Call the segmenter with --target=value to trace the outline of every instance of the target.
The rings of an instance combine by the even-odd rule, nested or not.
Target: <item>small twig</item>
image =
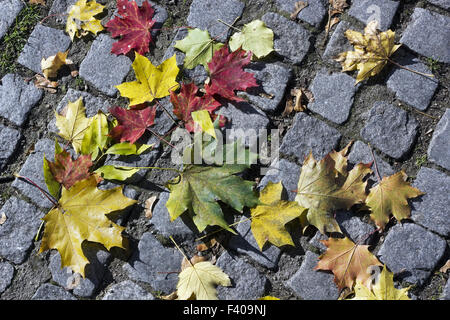
[[[61,13],[57,14],[53,14],[43,18],[39,23],[40,24],[41,24],[46,20],[52,17],[59,16],[65,16],[69,14],[66,13]]]
[[[147,128],[148,131],[154,135],[161,141],[165,142],[168,145],[174,149],[176,147],[173,145],[158,134],[149,128]]]
[[[369,145],[369,149],[370,149],[373,160],[374,165],[375,169],[376,176],[379,183],[380,183],[382,179],[381,178],[379,173],[377,164],[374,153],[370,144],[367,145]]]
[[[437,117],[432,116],[425,113],[414,108],[412,108],[412,110],[418,113],[428,117],[432,119],[439,120],[439,118]]]

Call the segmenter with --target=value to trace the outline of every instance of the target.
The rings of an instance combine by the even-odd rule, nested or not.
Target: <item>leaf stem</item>
[[[193,268],[194,266],[190,260],[184,252],[178,245],[175,240],[174,240],[172,236],[169,236],[170,239],[175,245],[178,250],[191,265]]]
[[[224,229],[219,229],[215,231],[214,231],[203,236],[195,239],[195,241],[199,241],[214,234],[226,230]],[[252,220],[253,217],[249,217],[251,218],[242,219],[234,223],[229,225],[228,227],[231,227],[247,221]]]
[[[367,145],[369,145],[369,149],[370,149],[374,164],[376,176],[379,183],[381,182],[381,178],[379,172],[377,164],[373,150],[370,144]]]
[[[30,179],[26,177],[20,176],[19,174],[15,173],[14,172],[14,176],[18,178],[18,179],[22,179],[26,181],[38,189],[54,206],[58,207],[58,205],[57,201],[54,197],[44,190],[34,182]]]
[[[158,134],[149,128],[147,128],[148,131],[154,135],[161,141],[165,142],[168,145],[173,149],[176,147],[173,145]]]
[[[432,74],[428,74],[417,71],[401,65],[398,63],[394,61],[389,58],[387,58],[387,62],[388,61],[398,67],[419,75],[427,77],[434,78],[434,75]]]
[[[217,19],[217,21],[222,23],[230,28],[235,29],[237,31],[241,32],[243,31],[238,28],[234,27],[234,26],[227,23],[220,19]],[[235,23],[237,19],[236,19],[234,23],[233,24]]]

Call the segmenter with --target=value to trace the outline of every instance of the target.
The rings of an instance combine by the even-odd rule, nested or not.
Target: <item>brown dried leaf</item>
[[[205,242],[198,245],[197,244],[196,250],[200,252],[205,251],[214,247],[219,244],[218,243],[214,238]]]
[[[304,1],[299,1],[295,3],[294,10],[291,14],[290,17],[291,20],[295,20],[296,19],[298,14],[305,8],[308,6],[308,3]]]
[[[3,212],[1,212],[0,217],[0,225],[2,225],[6,222],[7,218],[6,214]]]
[[[341,14],[343,10],[349,6],[346,1],[347,0],[329,0],[329,3],[331,7],[335,10],[340,12]]]
[[[46,4],[45,0],[29,0],[29,3],[32,4],[40,4],[44,6],[46,5]]]
[[[190,267],[195,264],[200,262],[208,260],[205,258],[207,257],[196,255],[194,255],[189,261],[185,258],[183,258],[181,265],[181,269],[182,271],[189,267]]]
[[[158,297],[163,300],[176,300],[178,298],[177,291],[175,291],[171,293],[168,295]]]
[[[328,35],[330,29],[341,20],[337,17],[333,17],[330,21],[330,23],[326,25],[325,30]]]
[[[51,93],[55,93],[57,92],[56,88],[59,86],[58,82],[52,81],[49,80],[42,76],[37,74],[35,77],[36,77],[36,80],[34,82],[35,87],[39,88]]]
[[[450,269],[450,259],[448,260],[447,261],[444,266],[442,266],[439,270],[440,272],[445,273]]]
[[[290,114],[291,114],[294,109],[294,105],[291,99],[289,99],[286,101],[286,105],[284,110],[282,114],[282,116],[286,116]]]
[[[153,218],[152,217],[152,209],[153,205],[155,202],[157,198],[156,196],[152,196],[145,201],[144,208],[145,217],[149,219]]]

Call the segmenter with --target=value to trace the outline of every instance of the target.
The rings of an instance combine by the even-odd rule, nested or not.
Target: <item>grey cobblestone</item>
[[[62,288],[58,286],[48,283],[47,283],[40,286],[32,298],[32,300],[77,300],[74,296],[69,293]]]
[[[448,195],[448,190],[450,190],[450,177],[444,173],[437,170],[424,167],[422,167],[419,171],[415,180],[413,186],[426,193],[420,197],[411,200],[412,204],[412,219],[417,223],[429,229],[446,237],[450,236],[450,226],[449,215],[450,199]]]
[[[10,285],[14,275],[14,268],[10,263],[6,262],[0,262],[0,276],[1,274],[0,281],[0,294],[4,292],[6,288]]]
[[[381,261],[386,264],[388,268],[402,280],[412,283],[416,283],[420,285],[430,276],[432,271],[436,266],[443,256],[447,245],[445,240],[421,227],[411,223],[406,223],[402,225],[398,224],[391,228],[378,254]]]
[[[450,1],[448,0],[428,0],[428,2],[433,4],[437,6],[439,6],[445,9],[450,9]]]
[[[181,262],[183,257],[177,249],[173,248],[164,248],[155,237],[148,232],[144,234],[139,242],[137,252],[136,250],[129,262],[124,267],[124,269],[132,280],[142,281],[150,284],[154,290],[162,291],[166,294],[173,292],[175,290],[178,279],[177,274],[166,272],[175,271],[179,271],[181,268]]]
[[[37,73],[41,73],[41,62],[42,58],[47,58],[56,54],[60,51],[63,52],[69,48],[71,42],[70,37],[65,34],[64,31],[37,24],[30,36],[27,43],[24,47],[18,59],[19,63]]]
[[[263,275],[255,268],[238,257],[232,257],[228,252],[224,252],[217,261],[216,265],[222,269],[230,278],[232,286],[228,287],[219,286],[217,289],[219,299],[224,300],[255,300],[263,296],[264,296],[265,289],[268,282],[267,278]]]
[[[433,162],[450,171],[450,114],[450,109],[446,109],[446,110],[436,127],[428,150],[428,159]]]
[[[0,125],[0,170],[2,170],[16,149],[19,143],[21,137],[21,133],[14,129]]]
[[[309,5],[298,13],[297,18],[310,24],[317,27],[320,25],[324,18],[327,13],[327,7],[326,9],[327,2],[324,0],[311,0],[306,2]],[[276,4],[280,9],[292,14],[295,8],[295,4],[299,0],[276,0]]]
[[[280,148],[280,152],[288,155],[297,157],[301,162],[311,151],[316,160],[320,160],[328,153],[337,147],[337,146],[342,135],[337,130],[329,126],[325,123],[317,119],[302,113],[298,113],[295,115],[293,125],[286,134]]]
[[[350,6],[349,14],[365,24],[372,20],[378,20],[380,28],[383,31],[389,29],[391,25],[396,12],[399,5],[399,1],[383,0],[353,0],[351,8]]]
[[[444,300],[450,300],[450,282],[448,279],[446,285],[444,288],[441,299]]]
[[[395,92],[397,98],[422,111],[426,110],[438,86],[438,80],[416,74],[407,70],[396,67],[389,77],[386,84],[387,84],[388,88]],[[416,58],[410,55],[406,55],[399,59],[395,60],[401,65],[419,72],[427,74],[431,74],[431,70]]]
[[[302,26],[275,13],[269,12],[264,15],[261,19],[267,26],[273,30],[275,36],[274,39],[274,47],[277,53],[291,61],[294,64],[300,64],[304,59],[310,48],[310,41],[311,33]]]
[[[225,42],[228,37],[230,31],[228,27],[216,20],[220,19],[229,24],[232,24],[237,18],[241,16],[245,6],[243,2],[235,0],[224,0],[220,1],[210,0],[194,0],[191,5],[189,14],[187,18],[187,23],[189,26],[203,30],[207,30],[212,38],[217,38],[220,42]]]
[[[357,28],[352,27],[350,23],[346,21],[340,21],[337,25],[329,40],[323,55],[324,60],[336,66],[339,66],[339,63],[333,60],[335,58],[342,52],[347,51],[352,51],[353,47],[345,36],[345,30],[352,29],[358,31],[362,31]]]
[[[6,214],[7,219],[0,227],[0,256],[16,264],[24,262],[33,244],[33,241],[41,223],[41,219],[45,214],[37,209],[37,208],[30,204],[13,196],[7,200],[0,211]]]
[[[274,183],[277,183],[281,181],[285,189],[285,192],[289,201],[294,201],[296,194],[295,190],[297,190],[298,182],[300,176],[301,168],[296,164],[284,159],[275,159],[268,170],[258,186],[260,190],[264,188],[268,183],[270,181]]]
[[[142,288],[130,280],[126,280],[119,283],[113,285],[108,289],[103,298],[103,300],[155,300],[152,294],[146,291]]]
[[[305,253],[305,258],[300,268],[285,284],[292,289],[296,294],[305,300],[335,300],[338,298],[339,294],[337,287],[333,282],[334,274],[327,272],[314,270],[318,261],[318,255],[309,251]]]
[[[28,115],[31,110],[42,97],[42,90],[37,89],[32,83],[26,83],[19,75],[11,74],[7,74],[2,79],[0,89],[0,116],[7,119],[17,125],[22,126],[27,119]]]
[[[0,0],[0,6],[2,9],[2,15],[0,19],[0,38],[1,40],[6,33],[7,33],[8,29],[14,22],[17,16],[23,7],[23,3],[19,0]]]
[[[246,217],[242,217],[241,220],[236,229],[237,229],[238,235],[233,235],[229,243],[229,247],[234,250],[241,254],[245,254],[258,263],[263,266],[270,269],[274,269],[277,267],[281,254],[281,250],[277,247],[269,244],[264,247],[262,253],[258,246],[251,230],[251,223]]]
[[[416,8],[412,16],[412,20],[408,25],[401,38],[400,42],[419,54],[432,58],[445,63],[450,63],[450,52],[447,45],[442,45],[450,43],[450,18],[421,8]]]
[[[322,69],[316,76],[313,81],[310,89],[314,96],[314,102],[308,104],[308,109],[319,114],[329,120],[335,123],[340,124],[344,123],[349,117],[357,87],[355,87],[353,78],[346,74],[340,73],[329,74],[326,69]]]
[[[408,153],[414,143],[417,133],[418,127],[418,123],[412,115],[401,109],[385,102],[380,101],[375,103],[372,109],[366,114],[367,118],[365,126],[360,132],[361,137],[388,155],[396,159],[400,159]]]
[[[79,73],[81,77],[90,82],[93,86],[107,95],[112,96],[118,91],[114,86],[121,84],[130,70],[132,62],[127,56],[121,55],[118,56],[111,53],[112,44],[116,41],[105,34],[99,34],[92,44],[90,49],[85,58],[81,63]]]

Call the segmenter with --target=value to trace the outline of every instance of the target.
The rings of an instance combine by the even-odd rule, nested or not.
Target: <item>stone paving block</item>
[[[61,257],[58,251],[54,251],[50,259],[49,268],[52,274],[53,281],[67,290],[73,290],[73,294],[82,297],[91,297],[101,283],[106,270],[108,260],[110,256],[109,252],[88,246],[83,247],[83,251],[90,263],[85,266],[85,278],[81,277],[79,273],[75,273],[68,267],[61,268]]]
[[[235,0],[224,0],[220,1],[212,0],[194,0],[191,5],[189,14],[187,18],[187,25],[196,28],[203,30],[207,30],[212,38],[217,38],[218,41],[225,42],[230,32],[229,27],[216,20],[220,19],[228,24],[232,24],[236,19],[242,15],[245,5],[243,2]]]
[[[86,117],[92,117],[97,114],[99,110],[103,111],[104,113],[108,113],[111,106],[109,102],[101,98],[92,95],[86,92],[73,89],[69,88],[67,92],[63,98],[56,107],[56,111],[60,114],[69,102],[75,102],[81,97],[83,101],[84,106],[86,109]],[[48,126],[48,131],[57,133],[59,131],[56,125],[56,120],[54,116]]]
[[[416,74],[407,70],[399,68],[394,68],[387,81],[388,88],[395,92],[397,98],[418,109],[423,111],[426,110],[438,86],[438,80]],[[406,55],[401,58],[395,60],[401,65],[417,71],[428,74],[432,73],[430,69],[416,58],[411,55]]]
[[[44,283],[46,284],[41,285],[31,299],[34,300],[77,300],[74,296],[66,291],[62,288],[58,286],[48,283]]]
[[[318,255],[309,251],[305,255],[305,259],[300,268],[285,284],[290,288],[299,296],[305,300],[336,300],[339,296],[339,292],[337,287],[333,281],[334,277],[332,273],[324,271],[318,271],[314,270],[318,261]]]
[[[0,125],[0,170],[2,170],[16,149],[20,139],[21,139],[21,133],[15,129],[14,129]]]
[[[399,159],[406,155],[412,147],[417,135],[418,123],[414,117],[406,111],[383,101],[374,102],[373,108],[366,114],[366,122],[360,133],[361,137],[386,154],[396,159]]]
[[[17,16],[23,7],[23,3],[19,0],[0,0],[0,6],[2,9],[2,14],[0,18],[0,40],[6,34],[10,26],[14,23]]]
[[[335,58],[342,52],[349,51],[353,51],[353,47],[345,36],[345,31],[349,29],[355,30],[361,32],[360,28],[354,28],[349,22],[345,21],[340,21],[335,30],[332,34],[329,40],[323,55],[323,58],[328,62],[333,64],[337,66],[341,64],[333,60]]]
[[[399,5],[399,1],[383,0],[354,0],[349,10],[348,14],[356,18],[360,21],[365,24],[373,20],[377,20],[379,23],[380,30],[384,31],[390,28],[391,25]]]
[[[373,161],[373,158],[369,146],[360,141],[356,141],[351,148],[351,150],[348,156],[348,161],[353,164],[364,163],[369,163]],[[395,173],[392,167],[379,156],[376,151],[374,151],[375,159],[379,172],[380,176],[383,178],[391,175]],[[374,172],[371,176],[373,180],[376,180],[375,171],[375,164],[372,164],[371,168]]]
[[[409,23],[400,40],[400,42],[419,54],[432,58],[445,63],[450,63],[450,51],[447,44],[450,43],[450,17],[442,15],[420,8],[416,8],[413,13],[411,22]]]
[[[229,242],[229,248],[234,250],[241,254],[245,254],[258,263],[263,266],[270,269],[274,269],[277,267],[281,254],[281,250],[277,247],[269,244],[264,247],[262,253],[258,246],[251,230],[251,223],[246,217],[242,217],[240,223],[238,224],[236,229],[239,235],[233,235]]]
[[[186,240],[187,239],[193,239],[198,232],[196,228],[191,219],[184,214],[178,218],[173,221],[170,220],[170,215],[166,207],[166,202],[168,201],[170,194],[168,191],[165,191],[160,193],[158,201],[154,207],[152,212],[153,212],[152,218],[150,220],[151,222],[159,232],[161,234],[165,237],[173,236],[176,239]]]
[[[402,280],[420,285],[428,278],[443,256],[447,245],[445,240],[421,227],[411,223],[406,223],[402,225],[398,224],[391,228],[378,254],[381,262],[386,264],[388,268]]]
[[[19,63],[37,73],[42,73],[41,68],[41,62],[42,58],[47,58],[58,53],[58,51],[64,52],[68,49],[71,43],[70,37],[63,32],[65,31],[52,28],[39,24],[37,24],[30,36],[18,59]]]
[[[441,300],[450,300],[450,282],[448,279],[446,285],[444,288],[441,298]]]
[[[152,294],[148,292],[130,280],[126,280],[115,284],[108,288],[102,300],[153,300],[155,299]]]
[[[44,213],[40,211],[34,206],[19,199],[13,196],[7,200],[0,211],[6,214],[7,219],[0,227],[0,256],[16,264],[24,262],[33,244],[34,238],[38,230],[41,223],[40,218],[44,217]]]
[[[132,280],[141,281],[149,283],[154,290],[162,291],[166,294],[173,292],[176,288],[176,285],[178,281],[178,274],[174,273],[167,273],[173,271],[179,271],[181,268],[182,255],[176,248],[166,248],[159,243],[159,242],[152,234],[148,232],[144,234],[139,242],[137,251],[135,251],[132,257],[127,264],[124,265],[124,269]]]
[[[264,296],[266,286],[268,282],[267,278],[263,275],[255,268],[238,257],[232,257],[228,252],[224,252],[217,261],[216,265],[224,271],[229,276],[232,285],[229,287],[217,286],[218,298],[221,300],[255,300]]]
[[[29,178],[46,191],[48,191],[45,182],[42,169],[44,154],[47,159],[54,162],[54,141],[47,139],[40,139],[35,145],[34,153],[30,154],[19,172],[19,175]],[[44,208],[48,208],[52,207],[52,203],[35,187],[28,183],[16,178],[12,184],[12,186],[19,190],[24,195],[32,200],[37,205]]]
[[[7,74],[2,78],[0,88],[0,116],[7,119],[17,125],[22,126],[26,120],[31,109],[41,98],[43,94],[42,90],[37,89],[32,82],[26,83],[19,75],[11,74]]]
[[[291,61],[294,64],[300,64],[310,49],[310,43],[311,33],[302,26],[275,13],[270,12],[263,15],[261,19],[266,25],[268,27],[272,29],[274,33],[274,47],[277,53]]]
[[[336,213],[336,220],[341,228],[342,232],[354,242],[364,241],[364,240],[368,239],[369,234],[375,230],[374,226],[364,222],[351,211],[347,211],[341,210]],[[317,231],[313,238],[308,242],[315,247],[325,251],[327,247],[321,243],[320,240],[325,240],[329,238]]]
[[[4,292],[9,285],[11,284],[14,274],[14,266],[7,262],[0,262],[0,276],[1,274],[0,281],[0,294]]]
[[[450,9],[450,0],[428,0],[428,2],[437,6],[441,7],[445,9]]]
[[[444,114],[437,125],[433,134],[428,151],[428,159],[433,162],[450,171],[450,109],[447,108]]]
[[[314,96],[314,102],[308,104],[308,109],[319,114],[325,118],[335,123],[340,124],[344,123],[349,118],[351,109],[353,105],[354,98],[357,88],[354,84],[355,80],[350,76],[344,73],[339,73],[329,74],[326,69],[322,69],[316,76],[311,84],[310,89]]]
[[[179,29],[175,35],[173,40],[169,47],[166,51],[160,63],[170,58],[175,54],[176,58],[177,64],[183,74],[184,77],[193,81],[197,85],[201,85],[205,82],[208,77],[208,74],[203,65],[199,65],[192,69],[186,69],[182,68],[183,64],[184,64],[185,54],[181,51],[175,48],[174,49],[175,42],[184,39],[188,34],[187,29]]]
[[[299,165],[296,164],[284,159],[275,159],[271,165],[269,170],[261,180],[258,187],[261,191],[269,182],[277,183],[281,181],[284,187],[287,197],[286,199],[293,202],[296,196],[296,192],[294,192],[297,188],[301,170]]]
[[[116,55],[111,53],[112,44],[116,41],[105,34],[99,34],[92,44],[90,49],[85,58],[80,65],[79,73],[82,78],[90,82],[93,86],[107,95],[112,96],[118,91],[114,86],[121,84],[130,70],[132,63],[128,57],[123,55]]]
[[[337,147],[341,137],[339,132],[322,121],[307,115],[304,113],[297,113],[294,118],[293,126],[289,129],[284,138],[280,148],[280,152],[287,155],[297,157],[302,162],[307,155],[312,151],[313,155],[316,160],[321,160],[324,156]]]
[[[320,25],[324,18],[327,13],[327,6],[328,2],[324,0],[307,0],[308,6],[302,10],[298,13],[297,18],[310,24],[316,27]],[[275,0],[278,8],[291,14],[295,11],[295,4],[299,0]]]
[[[292,75],[290,68],[283,64],[279,63],[253,63],[245,69],[246,71],[254,74],[260,87],[249,88],[246,92],[239,93],[238,95],[242,96],[246,99],[253,105],[261,109],[266,112],[271,113],[275,112],[284,96],[286,87]],[[271,95],[269,97],[263,95]]]
[[[450,227],[449,214],[450,200],[449,196],[450,184],[450,178],[447,174],[431,168],[422,167],[419,171],[413,185],[414,186],[426,194],[411,200],[412,208],[412,219],[418,224],[422,225],[428,229],[447,237],[450,235]]]

